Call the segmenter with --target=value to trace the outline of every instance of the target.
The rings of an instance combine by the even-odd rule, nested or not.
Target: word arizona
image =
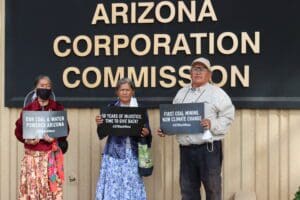
[[[129,24],[127,23],[136,24],[149,24],[157,22],[164,23],[178,22],[180,23],[185,21],[183,20],[188,20],[190,22],[201,22],[207,18],[208,20],[217,21],[217,17],[211,1],[212,0],[202,0],[200,1],[193,0],[189,1],[176,1],[174,2],[170,1],[148,2],[115,3],[107,4],[109,3],[101,3],[97,4],[92,20],[91,24],[94,25],[98,23],[113,24]]]

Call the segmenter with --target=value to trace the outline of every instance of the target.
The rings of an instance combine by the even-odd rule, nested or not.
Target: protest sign
[[[100,125],[100,131],[105,134],[107,135],[126,136],[139,136],[141,133],[141,131],[145,124],[145,120],[146,112],[145,108],[135,107],[120,107],[113,106],[109,107],[105,107],[101,109],[101,115],[104,120],[104,123]]]
[[[189,103],[187,104],[161,104],[160,107],[160,126],[162,130],[165,134],[171,134],[192,133],[190,134],[199,133],[203,133],[203,128],[200,124],[200,122],[204,117],[204,104],[202,103]]]
[[[55,138],[57,138],[67,136],[68,132],[66,111],[23,111],[23,138],[26,139],[34,139],[36,138],[41,139],[43,138],[45,133],[47,133],[50,137]]]

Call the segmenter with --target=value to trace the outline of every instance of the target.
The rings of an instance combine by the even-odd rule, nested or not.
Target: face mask
[[[51,89],[41,88],[37,88],[36,91],[37,96],[44,100],[50,99],[49,98],[50,96],[52,91]]]

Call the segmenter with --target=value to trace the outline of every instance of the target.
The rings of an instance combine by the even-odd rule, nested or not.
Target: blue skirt
[[[146,200],[146,194],[144,184],[142,178],[138,172],[138,160],[133,154],[130,148],[126,148],[126,154],[125,159],[121,159],[112,157],[110,155],[104,154],[102,160],[102,166],[101,166],[99,179],[97,183],[96,194],[96,200]]]

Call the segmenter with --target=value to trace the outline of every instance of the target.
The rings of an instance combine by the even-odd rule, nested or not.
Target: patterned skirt
[[[57,179],[58,185],[56,192],[52,192],[49,187],[48,168],[48,152],[38,151],[34,151],[26,149],[24,157],[21,163],[21,171],[20,184],[19,195],[18,199],[21,200],[59,200],[63,199],[62,188],[62,184],[61,180]]]
[[[96,200],[146,200],[146,194],[144,184],[142,178],[138,172],[138,162],[137,158],[133,156],[131,149],[126,148],[126,155],[125,159],[121,159],[115,158],[109,155],[104,154],[102,161],[102,165],[100,171],[100,176],[97,184],[96,193]]]

